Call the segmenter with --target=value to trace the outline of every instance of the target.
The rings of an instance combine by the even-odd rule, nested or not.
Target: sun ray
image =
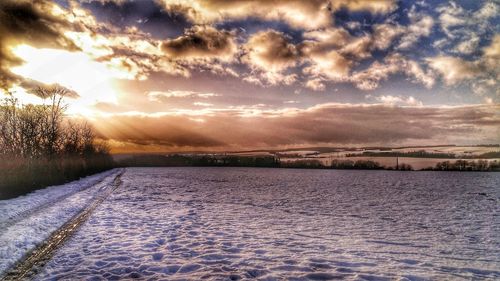
[[[112,103],[116,104],[118,100],[118,94],[113,85],[113,74],[111,70],[103,64],[92,60],[87,54],[80,52],[71,52],[63,50],[51,49],[40,49],[27,45],[19,45],[11,49],[13,53],[24,61],[23,65],[12,67],[11,71],[16,74],[47,84],[59,84],[77,92],[79,97],[75,99],[68,99],[68,113],[86,115],[92,114],[92,106],[100,102]],[[27,95],[23,95],[18,98],[23,99]]]

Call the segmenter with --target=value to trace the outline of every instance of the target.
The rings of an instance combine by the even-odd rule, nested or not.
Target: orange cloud
[[[110,115],[99,119],[95,124],[101,136],[115,143],[121,143],[122,147],[115,150],[148,150],[151,146],[165,151],[196,150],[252,149],[309,145],[383,145],[412,143],[436,144],[452,141],[456,143],[485,142],[498,142],[500,123],[500,105],[488,105],[445,107],[423,107],[416,99],[390,96],[379,97],[379,101],[387,104],[362,105],[340,104],[323,104],[304,109],[290,108],[278,110],[269,110],[259,107],[247,107],[219,109],[215,108],[198,111],[169,112],[150,114],[135,113]],[[394,106],[399,103],[410,105],[404,107]]]

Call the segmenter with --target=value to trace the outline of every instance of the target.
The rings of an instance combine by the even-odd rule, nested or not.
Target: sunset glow
[[[68,88],[76,92],[80,96],[75,99],[67,99],[66,101],[69,105],[70,113],[87,115],[92,113],[92,106],[100,102],[117,104],[117,94],[112,84],[113,73],[104,65],[93,60],[85,53],[51,49],[39,49],[25,45],[20,45],[13,48],[13,53],[24,61],[24,63],[11,69],[15,74],[47,84],[59,84]],[[29,102],[20,95],[21,102]]]
[[[499,87],[500,39],[499,5],[494,1],[390,1],[213,1],[209,0],[173,1],[8,1],[0,6],[9,16],[2,17],[0,60],[0,79],[2,92],[11,92],[24,103],[40,103],[30,90],[43,85],[59,84],[79,95],[68,99],[68,114],[87,117],[98,130],[99,136],[113,144],[112,151],[167,151],[256,149],[277,147],[442,144],[448,143],[465,144],[498,143],[500,133]],[[28,16],[20,17],[12,11],[22,11]]]

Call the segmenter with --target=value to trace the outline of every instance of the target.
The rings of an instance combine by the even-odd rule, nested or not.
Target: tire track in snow
[[[114,191],[122,184],[121,177],[125,170],[121,170],[115,177],[111,187],[99,194],[80,212],[74,216],[60,228],[52,233],[48,238],[32,251],[27,253],[26,256],[16,263],[11,269],[7,270],[1,280],[24,280],[33,278],[38,272],[52,256],[57,249],[62,246],[65,241],[70,238],[72,234],[76,231],[81,224],[85,222],[96,208]]]
[[[31,209],[26,210],[13,216],[8,218],[6,221],[0,222],[0,234],[4,233],[8,228],[15,224],[36,214],[57,202],[64,200],[78,193],[88,189],[94,186],[101,184],[105,181],[107,177],[103,177],[103,178],[94,184],[90,183],[86,186],[82,188],[54,198],[42,204]],[[108,176],[117,176],[115,175],[121,172],[117,172]]]

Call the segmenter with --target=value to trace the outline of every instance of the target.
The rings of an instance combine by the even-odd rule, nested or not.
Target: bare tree
[[[96,146],[96,137],[92,128],[87,122],[79,122],[65,117],[65,111],[67,107],[63,100],[65,96],[73,94],[64,88],[58,87],[52,87],[48,88],[39,88],[35,90],[36,94],[45,100],[44,105],[20,105],[18,100],[11,95],[4,99],[3,103],[0,108],[0,154],[4,155],[19,156],[26,158],[31,158],[46,157],[51,158],[60,155],[74,155],[85,156],[97,153],[101,150],[106,150]]]
[[[75,95],[63,88],[52,87],[36,89],[37,94],[45,100],[43,105],[23,105],[10,94],[0,102],[0,199],[23,194],[37,188],[69,181],[87,175],[105,170],[113,167],[114,163],[105,144],[96,141],[96,137],[90,125],[86,123],[71,119],[65,115],[66,106],[63,100],[67,95]]]
[[[5,98],[1,107],[0,108],[1,115],[0,116],[0,136],[1,138],[0,143],[1,153],[5,155],[14,155],[19,153],[19,144],[18,125],[17,110],[16,106],[18,102],[10,93],[7,98]]]
[[[45,153],[50,157],[57,153],[61,146],[62,126],[64,113],[67,108],[67,105],[63,104],[63,98],[71,93],[66,89],[61,87],[56,86],[54,87],[40,87],[35,90],[36,94],[45,100],[49,100],[46,106],[48,110],[45,121],[43,136],[44,134]]]

